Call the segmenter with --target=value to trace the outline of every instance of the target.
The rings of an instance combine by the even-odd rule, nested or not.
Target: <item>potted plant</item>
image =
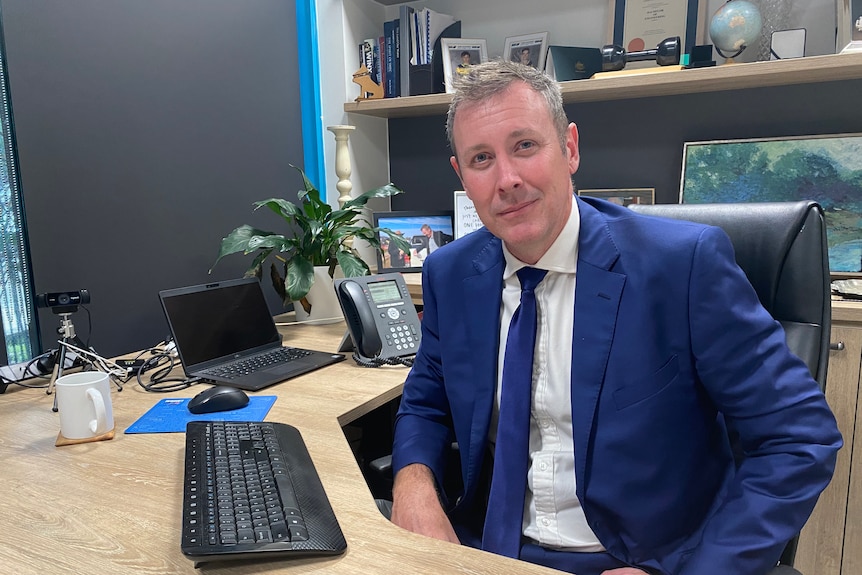
[[[271,262],[270,276],[275,289],[285,303],[299,302],[306,313],[311,313],[312,304],[307,297],[314,283],[315,267],[325,266],[330,279],[339,265],[345,277],[350,277],[370,274],[370,269],[352,246],[351,238],[359,238],[366,241],[377,250],[381,250],[379,232],[383,232],[403,250],[409,251],[409,243],[389,229],[369,226],[363,214],[364,207],[371,198],[387,197],[404,192],[392,184],[368,191],[348,201],[339,209],[333,210],[329,204],[321,200],[319,192],[300,167],[292,166],[301,174],[305,188],[298,192],[299,205],[283,199],[273,198],[253,203],[255,210],[266,206],[283,218],[288,225],[287,233],[277,233],[260,230],[246,224],[236,228],[222,239],[218,256],[213,267],[226,255],[240,252],[247,254],[258,252],[245,275],[261,277],[264,263],[271,254],[278,263]]]

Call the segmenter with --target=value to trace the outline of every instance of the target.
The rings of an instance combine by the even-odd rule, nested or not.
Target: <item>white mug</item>
[[[114,423],[111,400],[109,374],[98,371],[88,371],[62,376],[55,381],[58,408],[60,419],[61,435],[68,439],[86,439],[101,435],[113,429]]]

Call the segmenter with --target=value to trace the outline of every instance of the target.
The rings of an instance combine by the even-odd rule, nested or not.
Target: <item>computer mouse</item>
[[[214,386],[198,394],[189,401],[188,406],[188,410],[193,414],[202,414],[232,410],[241,408],[245,406],[249,403],[249,398],[247,394],[239,389],[227,386]]]

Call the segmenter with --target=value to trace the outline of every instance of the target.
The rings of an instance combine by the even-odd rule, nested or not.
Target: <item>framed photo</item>
[[[810,200],[816,201],[824,208],[829,252],[830,270],[834,273],[846,273],[862,271],[862,184],[862,134],[836,134],[778,138],[692,142],[684,144],[680,194],[680,203],[760,202]]]
[[[455,191],[453,204],[454,206],[454,236],[456,240],[484,226],[476,211],[473,203],[467,196],[465,191]]]
[[[466,74],[470,66],[488,61],[486,39],[441,38],[441,46],[445,86],[447,94],[453,92],[453,80],[456,74]]]
[[[690,53],[693,46],[700,44],[705,36],[707,16],[707,0],[685,0],[673,2],[647,2],[635,0],[609,0],[609,42],[621,46],[628,52],[640,51],[655,48],[663,40],[669,37],[679,36],[686,53]]]
[[[548,32],[541,32],[537,33],[506,38],[504,51],[503,53],[509,60],[531,66],[540,70],[544,70],[546,56],[548,48]]]
[[[654,200],[655,192],[654,188],[627,188],[623,189],[590,189],[578,190],[578,195],[599,198],[623,206],[628,206],[634,204],[654,204]]]
[[[421,271],[424,260],[428,255],[440,247],[454,240],[453,211],[397,211],[395,212],[376,212],[372,214],[374,228],[386,228],[399,235],[410,243],[410,252],[401,251],[394,242],[390,242],[387,234],[381,232],[378,235],[383,253],[377,253],[378,273],[389,271],[412,272]]]
[[[836,52],[841,53],[859,52],[862,51],[862,0],[837,0],[836,10],[837,20],[837,39]]]

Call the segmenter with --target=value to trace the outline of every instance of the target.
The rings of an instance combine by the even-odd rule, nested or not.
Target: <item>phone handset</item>
[[[421,324],[404,279],[398,272],[378,275],[355,277],[335,280],[335,290],[347,323],[349,336],[355,350],[353,357],[357,364],[367,367],[378,367],[382,365],[412,365],[412,358],[418,350],[421,334]],[[339,351],[350,351],[349,342],[346,336]]]
[[[366,298],[361,286],[356,281],[346,280],[339,284],[339,296],[346,321],[358,353],[365,358],[373,358],[379,355],[383,346],[376,326],[371,308],[366,302]]]

